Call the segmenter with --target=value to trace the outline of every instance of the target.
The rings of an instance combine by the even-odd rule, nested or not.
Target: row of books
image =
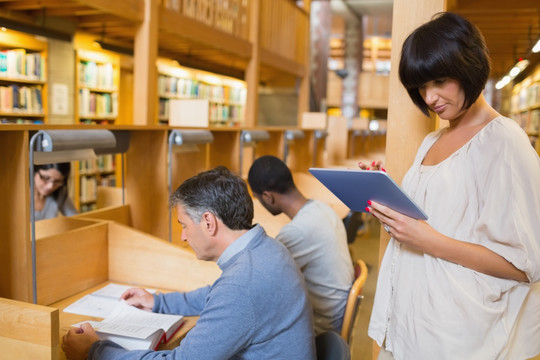
[[[93,159],[83,160],[79,161],[79,172],[81,175],[86,174],[94,174],[104,172],[113,172],[115,169],[115,159],[114,155],[110,154],[103,155],[99,155],[97,159]]]
[[[90,91],[87,87],[79,90],[79,114],[81,117],[88,116],[116,117],[118,113],[118,97],[117,93],[98,93]]]
[[[228,86],[207,84],[198,80],[174,77],[165,75],[160,75],[158,79],[158,91],[161,97],[174,97],[197,98],[207,99],[211,101],[220,102],[225,102],[237,104],[245,104],[247,92],[245,88],[237,88]]]
[[[540,107],[539,109],[535,109],[529,112],[521,112],[513,115],[513,119],[530,135],[538,135],[540,128]]]
[[[45,61],[40,53],[27,53],[25,49],[13,49],[7,50],[0,51],[0,77],[22,79],[34,81],[44,81],[45,77]]]
[[[86,203],[95,202],[97,199],[97,186],[116,186],[116,181],[115,176],[111,174],[112,175],[100,176],[80,176],[80,186],[79,199],[81,203]]]
[[[217,122],[231,122],[235,123],[242,122],[244,118],[244,106],[236,105],[229,105],[218,103],[209,103],[209,117],[210,123]],[[159,104],[159,118],[162,120],[167,121],[169,117],[169,103],[168,99],[160,99]]]
[[[79,85],[82,87],[87,87],[97,89],[115,90],[114,79],[114,69],[112,63],[97,63],[93,61],[86,61],[84,60],[79,62],[78,66],[79,80]]]
[[[92,176],[80,176],[80,188],[79,199],[81,203],[92,202],[96,201],[97,197],[97,178]]]
[[[530,134],[539,135],[540,129],[540,109],[536,109],[532,111],[531,110],[530,117],[529,127],[527,131]]]
[[[6,113],[43,114],[42,93],[42,88],[40,85],[34,86],[21,86],[13,84],[6,86],[0,86],[0,111]]]
[[[529,86],[521,88],[518,93],[513,94],[511,98],[511,108],[512,112],[517,112],[521,111],[526,110],[531,107],[540,106],[540,83],[534,83]]]
[[[44,124],[43,119],[32,119],[18,118],[20,117],[14,118],[7,118],[3,117],[5,118],[0,118],[0,123],[3,124]]]

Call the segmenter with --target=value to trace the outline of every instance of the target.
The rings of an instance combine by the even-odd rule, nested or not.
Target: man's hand
[[[145,290],[141,288],[132,288],[127,290],[122,294],[120,298],[126,301],[126,303],[137,308],[148,311],[152,311],[154,304],[154,298],[152,294]]]
[[[98,336],[90,324],[86,323],[83,323],[80,328],[72,328],[63,338],[62,348],[64,351],[68,360],[85,360],[88,358],[88,354],[91,347],[95,342],[100,340]]]

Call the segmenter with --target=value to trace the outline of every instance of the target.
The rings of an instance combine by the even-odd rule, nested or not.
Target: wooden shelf
[[[11,30],[0,31],[0,116],[10,118],[19,118],[26,122],[47,122],[47,83],[46,79],[47,67],[47,42],[38,40],[27,34]]]
[[[119,72],[120,56],[105,52],[97,51],[89,51],[85,49],[79,49],[77,52],[77,101],[78,109],[77,114],[78,122],[93,121],[105,121],[113,123],[118,116],[118,110],[119,106],[118,102],[119,82]]]
[[[162,59],[158,60],[158,83],[159,105],[158,118],[160,122],[168,123],[169,111],[169,101],[172,99],[204,99],[209,101],[209,120],[211,126],[220,123],[239,126],[243,124],[246,101],[246,83],[243,81],[198,70],[178,66],[173,62]]]

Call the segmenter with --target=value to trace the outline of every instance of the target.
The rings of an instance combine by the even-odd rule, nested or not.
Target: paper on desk
[[[85,296],[66,307],[63,311],[65,312],[89,316],[104,318],[108,316],[119,302],[121,294],[126,290],[133,287],[133,286],[111,283],[92,293]],[[155,293],[156,289],[145,289],[151,293]]]
[[[96,296],[89,294],[71,304],[63,310],[65,312],[89,316],[104,318],[110,314],[114,308],[119,302],[119,298],[112,298],[108,297]]]
[[[133,288],[133,286],[129,285],[123,285],[114,283],[110,283],[104,287],[92,293],[92,295],[109,297],[119,299],[122,294],[127,290],[131,288]],[[157,291],[154,289],[147,289],[145,290],[149,292],[153,294]]]

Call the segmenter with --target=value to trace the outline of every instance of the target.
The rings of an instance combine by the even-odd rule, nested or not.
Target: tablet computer
[[[416,219],[427,220],[427,216],[424,212],[403,190],[386,172],[373,170],[310,168],[309,171],[314,176],[345,204],[353,211],[357,211],[366,212],[365,208],[368,206],[368,200],[374,201],[391,208],[394,210]]]

